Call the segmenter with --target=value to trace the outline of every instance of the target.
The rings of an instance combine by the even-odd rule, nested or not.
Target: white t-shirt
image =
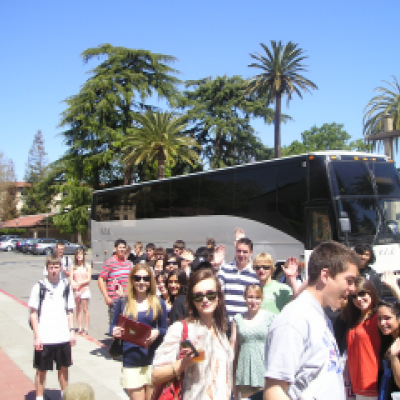
[[[39,334],[43,344],[53,344],[69,342],[70,340],[70,333],[67,314],[65,308],[65,299],[63,295],[64,290],[68,282],[61,280],[55,285],[51,284],[46,277],[42,282],[47,289],[42,303],[39,321]],[[31,309],[38,310],[39,304],[40,285],[37,282],[32,289],[28,305]],[[70,287],[70,291],[68,297],[68,310],[73,310],[75,306],[74,297]]]
[[[318,301],[306,290],[297,299],[285,306],[281,313],[277,315],[270,326],[266,344],[266,355],[265,359],[266,369],[265,377],[285,381],[289,384],[288,396],[292,399],[298,399],[301,393],[315,378],[323,375],[323,382],[313,387],[317,390],[313,396],[316,400],[346,400],[339,349],[332,332],[332,326]],[[320,370],[323,365],[326,371]]]
[[[64,255],[61,259],[61,267],[66,269],[68,272],[71,268],[71,262],[68,257]],[[61,270],[60,275],[60,280],[67,279],[68,277],[64,274],[63,270]],[[45,266],[43,271],[43,275],[47,277],[48,275],[47,267]]]

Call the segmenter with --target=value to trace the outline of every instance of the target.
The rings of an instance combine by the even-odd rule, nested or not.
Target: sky
[[[61,135],[60,114],[67,108],[63,100],[78,93],[82,84],[90,77],[89,71],[97,65],[96,60],[84,65],[80,55],[84,50],[104,43],[172,55],[179,60],[172,66],[179,70],[181,80],[200,79],[208,76],[237,75],[247,78],[255,75],[259,70],[247,67],[252,61],[250,53],[263,52],[260,43],[270,44],[270,40],[293,41],[306,51],[308,71],[303,75],[315,83],[319,88],[301,99],[294,97],[287,108],[284,100],[282,110],[294,119],[282,127],[282,145],[288,145],[295,140],[301,140],[301,133],[315,125],[334,122],[344,124],[344,129],[355,139],[362,137],[362,121],[366,105],[375,94],[374,89],[397,76],[400,63],[396,19],[400,9],[400,2],[396,0],[371,1],[367,0],[294,0],[280,1],[256,0],[148,1],[120,0],[116,2],[102,0],[36,1],[2,0],[0,4],[2,48],[0,106],[0,152],[14,161],[18,179],[23,180],[29,150],[36,132],[42,130],[49,162],[57,160],[67,149]],[[253,125],[264,144],[273,148],[273,125],[266,125],[260,120],[254,120]]]

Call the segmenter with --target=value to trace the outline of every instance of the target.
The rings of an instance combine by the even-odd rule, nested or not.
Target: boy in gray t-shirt
[[[308,267],[309,282],[305,291],[295,300],[287,305],[275,318],[270,327],[266,345],[266,366],[264,396],[264,400],[299,399],[301,395],[307,394],[307,398],[319,400],[346,400],[339,352],[330,322],[323,310],[327,305],[334,309],[339,309],[349,295],[355,291],[355,283],[358,273],[358,265],[360,261],[356,253],[345,246],[332,241],[323,243],[316,248],[311,255]]]

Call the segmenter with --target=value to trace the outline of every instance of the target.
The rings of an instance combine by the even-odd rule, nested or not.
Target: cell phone
[[[114,289],[116,291],[119,289],[120,285],[119,284],[115,284]]]
[[[199,357],[199,353],[198,352],[190,340],[185,340],[181,342],[181,347],[186,348],[191,348],[192,351],[195,357]]]

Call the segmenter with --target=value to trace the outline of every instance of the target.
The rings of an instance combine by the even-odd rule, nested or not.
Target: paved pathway
[[[0,400],[35,400],[34,381],[35,371],[32,365],[33,349],[33,335],[28,323],[28,309],[25,303],[0,290]],[[72,349],[73,365],[70,369],[70,383],[83,382],[90,384],[95,392],[96,400],[129,399],[119,384],[121,364],[109,358],[107,351],[103,344],[91,338],[83,338],[79,336],[77,340],[77,345]],[[61,396],[56,371],[48,371],[45,396],[50,400],[59,400]]]

